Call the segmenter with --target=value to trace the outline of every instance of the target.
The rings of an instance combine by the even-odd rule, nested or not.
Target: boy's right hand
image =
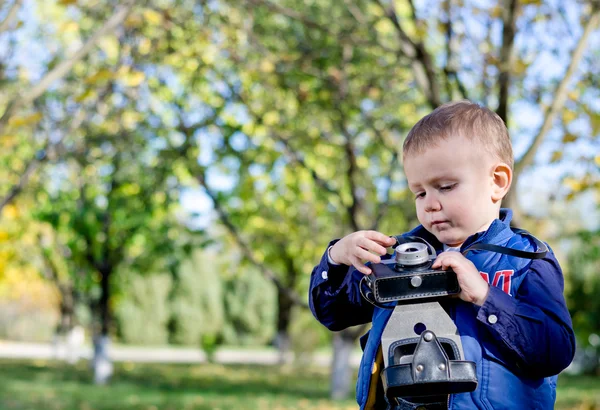
[[[392,246],[396,243],[396,239],[376,231],[369,230],[367,231],[358,231],[350,234],[344,237],[333,245],[329,252],[329,256],[334,262],[350,266],[351,265],[364,274],[371,274],[371,269],[364,264],[363,261],[369,261],[373,263],[381,263],[380,255],[385,255],[387,252],[386,247]]]

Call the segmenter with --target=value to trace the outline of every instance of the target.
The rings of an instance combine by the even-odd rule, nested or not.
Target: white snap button
[[[327,280],[328,278],[328,272],[324,270],[325,271],[322,271],[321,275],[324,280]]]
[[[493,315],[488,316],[488,322],[491,324],[493,324],[497,323],[498,319],[497,316],[492,314]]]

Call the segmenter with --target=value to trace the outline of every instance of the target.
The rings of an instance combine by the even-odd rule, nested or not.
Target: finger
[[[365,237],[385,246],[390,246],[396,243],[396,239],[384,234],[377,231],[369,230],[370,231],[365,231]]]
[[[370,252],[364,249],[360,248],[358,248],[355,253],[354,253],[356,257],[360,258],[360,259],[369,261],[373,263],[379,263],[381,262],[381,258],[377,255]]]
[[[432,266],[433,269],[440,267],[445,270],[456,265],[457,262],[455,258],[454,260],[454,255],[452,255],[448,253],[449,254],[443,254],[438,257]]]
[[[432,263],[432,268],[436,269],[442,266],[442,262],[445,258],[445,254],[443,253],[439,255],[438,255],[433,264]]]
[[[371,273],[371,269],[364,265],[358,257],[352,256],[350,260],[353,266],[359,271],[364,274],[369,274]]]
[[[380,245],[376,242],[372,240],[370,240],[366,238],[360,238],[363,240],[359,241],[358,246],[369,251],[376,253],[380,255],[385,255],[387,252],[386,248]]]

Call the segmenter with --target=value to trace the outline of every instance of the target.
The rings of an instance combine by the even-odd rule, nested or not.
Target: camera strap
[[[532,239],[538,249],[537,251],[533,252],[520,250],[493,244],[483,243],[476,243],[471,245],[461,252],[464,256],[468,251],[481,250],[490,251],[511,256],[528,259],[541,259],[545,258],[548,252],[548,248],[546,244],[527,231],[522,229],[514,228],[510,229],[516,234],[527,236]],[[391,247],[395,249],[399,245],[403,243],[415,241],[423,242],[433,249],[433,247],[427,241],[420,237],[414,236],[405,236],[399,235],[397,236],[393,236],[397,242]],[[436,256],[434,251],[433,258]]]
[[[547,245],[525,230],[513,228],[512,230],[514,233],[527,236],[531,238],[538,248],[538,250],[534,252],[525,251],[502,246],[484,243],[476,243],[468,247],[461,252],[464,256],[468,251],[479,250],[485,250],[526,259],[541,259],[545,258],[548,252],[548,248]]]

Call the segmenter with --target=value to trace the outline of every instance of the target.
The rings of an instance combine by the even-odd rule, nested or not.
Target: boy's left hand
[[[483,305],[487,297],[489,290],[489,285],[482,277],[473,263],[460,253],[453,251],[447,251],[440,254],[433,263],[432,268],[437,269],[441,268],[444,270],[451,268],[456,274],[461,290],[458,296],[465,301],[473,303],[479,306]]]

